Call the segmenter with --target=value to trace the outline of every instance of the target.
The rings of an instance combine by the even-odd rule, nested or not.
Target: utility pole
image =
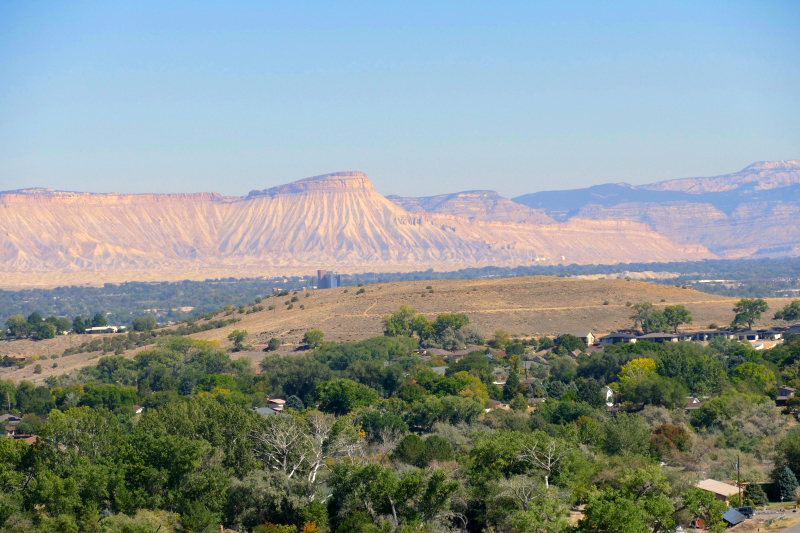
[[[737,471],[737,486],[739,490],[739,505],[741,508],[742,502],[742,495],[740,477],[740,458],[738,454],[737,455],[737,461],[736,465]]]

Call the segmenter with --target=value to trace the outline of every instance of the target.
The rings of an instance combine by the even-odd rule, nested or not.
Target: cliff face
[[[702,246],[692,243],[676,243],[635,221],[575,220],[560,224],[523,206],[498,216],[468,217],[426,212],[412,213],[379,195],[364,173],[346,172],[310,178],[274,188],[252,192],[243,198],[226,198],[217,194],[145,195],[66,193],[38,189],[0,193],[0,269],[8,271],[147,269],[193,269],[223,267],[312,266],[323,264],[333,267],[362,266],[389,269],[397,265],[436,264],[477,265],[542,262],[597,262],[697,259],[713,256]],[[544,224],[520,223],[540,216]],[[508,202],[494,199],[496,206]]]
[[[722,176],[674,180],[636,187],[626,184],[606,184],[578,190],[541,192],[517,197],[514,201],[533,208],[540,208],[556,220],[587,219],[637,222],[644,224],[673,241],[681,243],[700,243],[719,256],[736,258],[789,256],[800,255],[800,226],[797,222],[800,211],[800,161],[758,162],[737,173]]]

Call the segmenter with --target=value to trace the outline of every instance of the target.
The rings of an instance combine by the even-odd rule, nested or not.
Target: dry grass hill
[[[297,294],[300,300],[291,311],[284,304],[291,296],[265,300],[266,305],[277,304],[276,310],[240,316],[243,320],[235,325],[193,335],[194,338],[217,340],[228,347],[227,335],[234,329],[248,330],[252,351],[234,356],[247,356],[258,362],[264,354],[263,349],[271,337],[278,337],[286,343],[280,351],[290,355],[308,329],[321,329],[329,341],[358,340],[381,334],[381,318],[405,304],[432,318],[443,312],[460,312],[468,315],[472,323],[489,336],[498,328],[519,336],[554,335],[565,331],[587,329],[602,333],[629,326],[631,312],[626,303],[652,302],[657,306],[683,304],[692,311],[696,328],[704,328],[711,323],[723,325],[731,322],[734,299],[711,295],[696,291],[638,281],[612,280],[580,280],[565,278],[527,277],[523,278],[396,283],[366,286],[364,294],[357,294],[358,288],[334,289]],[[94,363],[101,353],[79,354],[57,359],[58,369],[52,369],[48,360],[43,374],[34,376],[32,365],[20,370],[0,369],[0,378],[43,380],[47,375],[60,373]],[[17,353],[45,355],[62,353],[64,349],[85,339],[73,336],[47,341],[18,341],[0,342],[0,354]],[[768,300],[772,310],[781,307],[790,300]],[[772,313],[768,311],[762,324],[769,324]]]

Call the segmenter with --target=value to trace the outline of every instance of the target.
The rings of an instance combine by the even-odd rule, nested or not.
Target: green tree
[[[370,405],[376,401],[378,395],[376,390],[348,379],[338,379],[321,383],[316,389],[316,396],[319,402],[319,409],[324,412],[342,415],[349,413],[358,408]]]
[[[21,315],[12,315],[7,319],[5,323],[10,335],[16,338],[22,338],[27,337],[30,329],[30,326],[27,320]]]
[[[783,308],[775,313],[774,318],[776,320],[782,320],[788,322],[796,322],[800,320],[800,300],[794,300]]]
[[[568,383],[574,380],[578,368],[574,360],[568,356],[560,356],[550,362],[549,368],[549,372],[552,377],[551,379],[563,382]],[[579,341],[581,339],[575,339]]]
[[[301,399],[294,395],[290,395],[286,400],[284,407],[287,409],[292,409],[299,412],[304,411],[305,407]]]
[[[747,323],[748,329],[752,329],[754,323],[761,318],[761,314],[767,311],[769,307],[766,301],[762,299],[752,299],[744,298],[735,304],[733,310],[735,316],[731,326],[736,327]]]
[[[510,408],[516,411],[527,411],[528,407],[528,403],[523,394],[517,393],[509,403]]]
[[[269,340],[268,345],[268,350],[270,351],[274,351],[281,347],[281,340],[274,337]]]
[[[156,318],[151,316],[142,317],[136,318],[132,321],[133,330],[139,332],[154,330],[157,326]]]
[[[778,491],[781,501],[786,502],[795,501],[796,497],[795,492],[799,486],[795,474],[788,467],[784,467],[781,471],[776,480]]]
[[[312,330],[305,333],[303,339],[303,343],[307,345],[312,349],[319,347],[322,343],[324,338],[324,333],[319,330]]]
[[[72,329],[76,334],[85,334],[86,328],[84,322],[81,316],[77,315],[73,320]]]
[[[507,378],[505,383],[503,387],[503,397],[506,402],[510,401],[518,393],[520,386],[520,382],[519,377],[516,373],[512,371]]]
[[[105,318],[102,314],[98,313],[96,313],[91,322],[92,327],[104,327],[108,325],[108,324]]]
[[[800,431],[796,430],[787,433],[778,443],[774,458],[775,466],[772,477],[776,480],[780,472],[785,468],[791,469],[795,474],[800,473]]]
[[[488,342],[494,348],[499,349],[503,349],[510,340],[510,336],[505,330],[499,329],[494,332],[494,338]]]
[[[412,333],[411,321],[418,312],[403,305],[399,310],[388,316],[384,316],[382,320],[385,336],[410,336]]]
[[[600,408],[604,406],[605,402],[605,398],[602,393],[603,387],[599,382],[592,378],[585,379],[581,378],[576,381],[577,390],[576,399],[577,401],[584,402],[595,408]]]
[[[662,331],[667,327],[666,318],[663,311],[655,309],[652,303],[646,302],[631,306],[635,313],[629,317],[634,323],[634,327],[638,327],[645,333],[649,333]]]
[[[774,372],[766,367],[757,363],[747,362],[737,366],[732,373],[732,377],[736,380],[743,381],[748,380],[754,382],[758,388],[762,390],[776,383],[776,378]]]
[[[691,324],[693,320],[691,312],[682,305],[676,305],[674,306],[666,306],[663,312],[666,323],[672,328],[674,333],[677,334],[678,328],[681,324]]]
[[[583,340],[573,335],[569,334],[564,334],[559,336],[556,343],[559,347],[563,347],[566,351],[571,352],[577,350],[585,351],[586,345]]]
[[[51,339],[56,337],[56,329],[54,325],[48,323],[42,322],[35,328],[31,330],[32,336],[35,340]]]
[[[744,495],[745,499],[750,501],[755,506],[764,506],[768,504],[768,497],[761,484],[754,482],[750,482],[744,491]]]
[[[232,342],[234,351],[240,351],[244,350],[244,343],[249,333],[245,330],[234,330],[227,336],[228,340]]]
[[[603,449],[609,454],[620,454],[624,453],[645,454],[649,448],[651,431],[645,420],[640,415],[621,412],[603,424],[604,436]]]

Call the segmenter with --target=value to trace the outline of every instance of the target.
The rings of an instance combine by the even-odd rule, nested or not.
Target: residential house
[[[113,333],[117,333],[120,328],[113,326],[104,326],[100,327],[91,327],[86,329],[85,332],[87,334],[98,334]]]
[[[282,399],[270,399],[268,402],[268,407],[274,410],[275,411],[279,412],[283,411],[286,402]]]
[[[535,383],[540,381],[539,379],[530,377],[532,378],[527,378],[521,381],[521,383],[526,389],[528,388]]]
[[[697,398],[689,396],[691,397],[687,397],[687,404],[685,409],[687,413],[692,410],[694,410],[698,409],[702,406],[702,402],[700,402]]]
[[[738,332],[735,334],[738,341],[755,341],[760,340],[762,335],[759,331],[751,330],[746,330],[744,331]]]
[[[637,341],[637,337],[632,334],[620,332],[614,332],[616,333],[611,333],[600,338],[599,340],[602,345],[608,345],[624,343],[634,343]]]
[[[572,335],[580,339],[588,346],[589,346],[595,343],[595,335],[591,331],[583,330],[577,331],[570,331],[562,333],[561,335],[565,335],[567,334]]]
[[[657,333],[651,333],[644,335],[638,337],[638,341],[645,341],[657,343],[673,342],[677,342],[679,338],[678,335],[671,334],[667,333],[655,332]]]
[[[448,367],[446,366],[440,366],[438,367],[434,367],[430,368],[434,371],[434,373],[444,376]]]
[[[738,496],[739,492],[739,488],[733,485],[712,479],[704,479],[704,480],[697,482],[695,486],[707,492],[709,492],[715,495],[715,499],[719,501],[726,501],[734,496]]]
[[[275,410],[269,407],[263,407],[259,408],[254,408],[253,411],[262,415],[266,417],[272,416],[278,414],[278,411]]]
[[[785,406],[790,398],[794,396],[795,390],[791,387],[784,385],[778,387],[776,402],[776,406]]]
[[[731,332],[727,330],[709,330],[707,331],[702,331],[694,332],[691,340],[700,342],[707,341],[717,337],[723,337],[727,339],[732,339],[736,336]]]

